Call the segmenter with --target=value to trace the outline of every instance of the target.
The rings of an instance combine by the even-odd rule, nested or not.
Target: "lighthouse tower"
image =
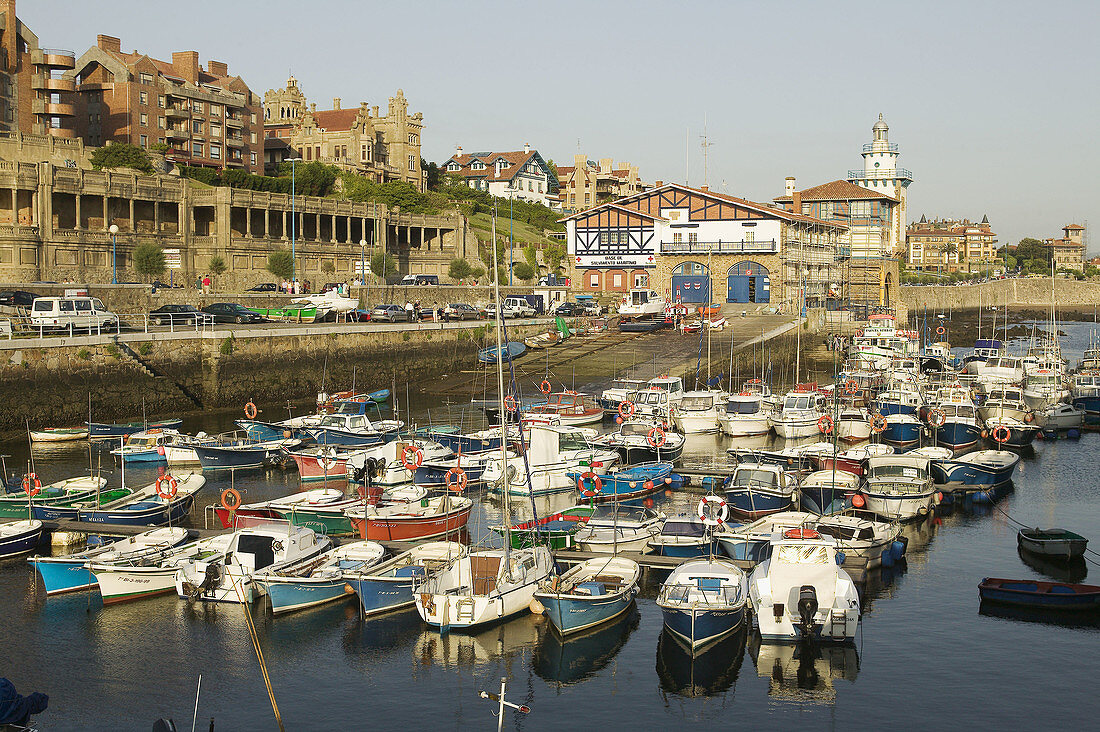
[[[872,127],[872,142],[863,146],[862,154],[864,161],[863,170],[849,170],[847,178],[849,182],[896,199],[899,203],[894,207],[891,224],[892,234],[888,239],[894,243],[896,251],[904,249],[905,236],[907,187],[912,183],[912,172],[898,166],[899,148],[897,144],[888,142],[889,127],[880,112],[877,122]]]

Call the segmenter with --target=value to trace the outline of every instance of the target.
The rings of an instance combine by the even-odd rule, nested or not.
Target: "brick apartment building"
[[[4,0],[0,5],[0,131],[19,132],[42,135],[47,134],[61,138],[73,138],[76,134],[74,127],[74,82],[62,77],[63,73],[73,68],[75,63],[74,53],[70,51],[40,48],[38,37],[16,18],[16,0]]]
[[[573,167],[556,166],[560,189],[556,207],[568,214],[572,214],[595,205],[640,193],[649,188],[640,179],[638,167],[626,162],[615,165],[612,158],[602,158],[597,162],[591,161],[584,155],[575,155]]]
[[[963,271],[982,271],[997,262],[997,235],[992,231],[987,216],[979,223],[971,222],[967,219],[960,220],[948,219],[930,221],[923,215],[920,221],[909,225],[906,231],[906,239],[908,250],[908,267],[915,270],[948,272]]]
[[[74,81],[77,89],[75,109],[77,134],[89,145],[100,146],[112,141],[133,144],[147,149],[159,144],[168,146],[164,157],[180,165],[238,169],[258,174],[263,172],[262,108],[260,100],[239,76],[231,76],[226,63],[210,60],[203,69],[196,51],[173,52],[171,62],[156,59],[137,51],[123,52],[119,38],[98,34],[96,44],[77,59],[74,67],[64,78]]]

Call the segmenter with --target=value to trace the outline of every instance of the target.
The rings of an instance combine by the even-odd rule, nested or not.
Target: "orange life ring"
[[[850,378],[844,382],[844,394],[851,396],[856,395],[859,390],[858,384],[855,380]]]
[[[937,335],[945,335],[947,331],[945,327],[941,325],[941,326],[938,327],[936,331]]]
[[[647,441],[652,447],[657,448],[663,447],[667,441],[666,433],[659,427],[654,426],[647,434]]]
[[[244,408],[244,413],[247,419],[255,419],[258,413],[256,405],[251,400],[247,402]]]
[[[618,414],[624,419],[629,419],[633,417],[635,412],[635,406],[630,400],[623,400],[618,407]]]
[[[468,483],[468,478],[464,470],[460,466],[456,466],[449,469],[445,476],[445,484],[448,489],[455,492],[460,492],[464,491]]]
[[[221,505],[227,510],[232,512],[241,506],[241,497],[238,491],[233,488],[227,488],[221,494]],[[232,498],[232,502],[228,500]]]
[[[544,394],[548,394],[552,391],[552,386],[548,380],[543,380],[540,385],[540,391]]]
[[[1008,441],[1011,436],[1011,432],[1006,425],[999,425],[992,430],[992,436],[995,441],[1002,444]]]
[[[586,471],[579,476],[577,480],[577,486],[579,491],[586,497],[593,497],[600,493],[602,489],[602,481],[599,476],[591,471]],[[591,478],[592,488],[588,488],[586,481]]]
[[[157,495],[167,500],[171,500],[177,495],[178,489],[178,480],[169,474],[157,477],[155,488]],[[163,489],[162,486],[168,486]]]
[[[408,445],[403,448],[401,456],[401,461],[404,467],[410,471],[414,471],[422,465],[424,456],[421,448],[415,445]]]
[[[820,534],[816,530],[809,528],[793,528],[784,532],[784,537],[791,539],[815,539],[820,538]]]
[[[517,408],[517,403],[515,397],[512,395],[508,395],[504,401],[506,410],[510,412],[515,412]]]
[[[834,421],[830,415],[824,414],[818,419],[817,424],[820,432],[827,435],[832,433],[834,425]]]
[[[876,434],[881,434],[886,429],[887,421],[885,417],[880,413],[875,412],[871,418],[871,429]]]
[[[42,484],[36,473],[31,473],[24,476],[22,483],[23,490],[26,492],[29,497],[34,497],[40,492]]]
[[[761,379],[751,379],[745,383],[752,384],[761,384],[763,383]]]
[[[929,420],[932,425],[936,427],[942,426],[946,421],[946,413],[940,408],[936,407],[929,411]]]

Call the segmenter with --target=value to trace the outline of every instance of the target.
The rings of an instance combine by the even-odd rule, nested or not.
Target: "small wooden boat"
[[[182,419],[168,419],[149,423],[141,422],[120,423],[120,424],[89,422],[89,435],[91,439],[97,439],[118,438],[144,430],[158,428],[162,429],[169,428],[178,428],[182,423]]]
[[[42,506],[65,506],[93,496],[106,485],[106,478],[88,476],[82,476],[62,480],[41,487],[29,502],[36,509]],[[0,518],[27,518],[31,509],[28,504],[28,496],[21,488],[14,492],[0,495]],[[35,479],[33,475],[24,480],[28,485]]]
[[[97,587],[97,580],[87,565],[91,562],[102,563],[131,563],[142,559],[163,557],[166,551],[185,542],[188,534],[186,529],[178,527],[162,527],[141,534],[76,553],[60,556],[35,556],[28,560],[41,576],[47,596]]]
[[[516,524],[510,527],[510,531],[506,531],[503,526],[492,526],[493,530],[502,535],[508,534],[513,548],[524,548],[543,544],[553,550],[567,549],[574,545],[573,537],[579,529],[583,527],[595,509],[593,505],[577,505],[548,516]]]
[[[544,607],[554,629],[563,635],[579,632],[614,619],[631,608],[637,593],[641,573],[639,565],[631,560],[618,557],[590,559],[573,567],[560,576],[553,576],[541,582],[534,596]]]
[[[664,626],[692,653],[699,652],[742,627],[747,616],[747,593],[745,573],[728,559],[692,559],[678,566],[663,583],[656,602],[663,612]]]
[[[116,562],[89,561],[87,567],[93,574],[99,586],[103,604],[107,605],[132,601],[175,591],[175,575],[179,566],[195,561],[212,561],[224,558],[234,534],[226,533],[178,546],[161,554]]]
[[[563,339],[562,335],[558,330],[554,330],[527,338],[523,342],[528,349],[542,349],[559,344]]]
[[[1082,556],[1086,550],[1088,541],[1086,538],[1068,530],[1057,528],[1045,529],[1029,528],[1018,531],[1018,544],[1021,548],[1036,554],[1069,560]]]
[[[0,558],[11,557],[31,551],[37,547],[41,539],[43,531],[43,525],[41,521],[36,519],[30,519],[0,524]]]
[[[177,476],[177,492],[173,497],[167,498],[157,493],[156,484],[150,484],[115,502],[86,508],[81,508],[78,513],[78,520],[97,523],[115,523],[140,526],[157,526],[181,521],[189,513],[194,501],[194,495],[205,485],[206,480],[201,474],[194,473]]]
[[[510,342],[500,347],[490,347],[479,350],[478,355],[478,360],[482,363],[497,363],[498,359],[504,362],[509,362],[522,355],[528,349],[523,343],[517,342]]]
[[[1100,609],[1100,586],[1042,581],[995,578],[986,577],[979,585],[980,600],[1015,605],[1045,609],[1088,610]]]
[[[30,436],[32,443],[51,443],[77,441],[89,438],[89,430],[86,428],[45,428],[41,430],[30,430]]]
[[[386,550],[376,542],[361,541],[343,545],[325,552],[312,561],[298,566],[288,571],[265,571],[254,575],[254,581],[260,584],[269,597],[273,615],[311,607],[346,598],[344,572],[366,572],[381,561]]]
[[[349,509],[345,512],[362,539],[374,541],[392,541],[441,537],[456,533],[465,528],[472,509],[472,501],[467,497],[443,495],[424,499],[417,504],[398,503],[368,508],[366,512],[361,509]]]
[[[423,581],[425,577],[437,571],[465,552],[466,548],[461,543],[444,541],[419,544],[411,549],[366,570],[345,571],[342,576],[359,598],[365,617],[409,606],[414,603],[412,588],[415,581]]]
[[[235,520],[239,517],[270,519],[283,519],[285,512],[296,506],[322,506],[345,501],[344,491],[336,489],[320,488],[313,490],[293,493],[276,499],[240,505],[233,512],[219,504],[212,507],[217,518],[223,528],[233,528]]]

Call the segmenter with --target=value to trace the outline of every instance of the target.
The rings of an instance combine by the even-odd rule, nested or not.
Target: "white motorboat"
[[[899,523],[878,521],[849,514],[835,514],[820,518],[813,527],[820,533],[832,537],[836,540],[838,550],[843,553],[846,563],[861,565],[866,569],[873,569],[884,564],[891,565],[903,556],[908,542],[901,535],[902,530]]]
[[[859,596],[851,577],[841,568],[835,539],[808,528],[794,528],[772,535],[769,556],[754,569],[749,579],[749,597],[756,625],[763,643],[787,642],[813,638],[823,641],[845,642],[854,640],[861,618]]]
[[[1022,358],[1017,356],[1001,355],[991,357],[983,361],[975,361],[972,365],[977,375],[977,381],[984,390],[991,391],[998,387],[1012,386],[1020,383],[1024,376],[1024,367]]]
[[[645,381],[638,379],[621,378],[613,380],[611,386],[601,392],[596,400],[598,405],[605,411],[611,413],[616,413],[620,404],[628,399],[629,394],[643,388]],[[543,388],[550,388],[547,384]]]
[[[753,393],[746,389],[731,395],[727,398],[723,411],[718,416],[719,427],[722,434],[738,437],[765,435],[771,431],[770,417],[774,414],[774,404],[762,393]]]
[[[426,623],[441,630],[468,629],[496,622],[521,613],[528,612],[539,584],[549,576],[553,569],[553,557],[545,546],[523,549],[490,549],[471,551],[454,559],[436,573],[413,586],[414,603],[418,613]]]
[[[687,561],[675,568],[662,585],[657,602],[663,613],[664,625],[676,639],[694,653],[702,650],[740,629],[745,622],[747,605],[746,574],[728,559],[714,558],[701,558]]]
[[[864,409],[856,407],[849,407],[844,409],[839,413],[836,425],[838,439],[850,443],[858,443],[870,439],[872,429],[868,412]]]
[[[650,422],[630,419],[622,422],[618,430],[592,439],[593,444],[617,451],[623,463],[630,465],[643,462],[665,461],[670,462],[680,459],[686,440],[683,435],[660,427]]]
[[[719,414],[728,399],[728,393],[718,390],[686,391],[679,404],[672,409],[673,423],[682,434],[701,434],[717,432],[719,428]]]
[[[345,464],[346,473],[349,479],[361,482],[356,478],[369,459],[381,460],[383,466],[381,474],[373,480],[374,484],[391,486],[409,482],[413,480],[416,467],[428,463],[435,463],[451,459],[455,455],[450,448],[430,439],[416,438],[405,438],[357,450],[348,457]]]
[[[574,542],[584,551],[615,553],[622,551],[643,552],[651,540],[660,534],[665,519],[665,515],[648,508],[613,503],[597,505],[583,528],[579,529],[574,536]]]
[[[1064,381],[1061,371],[1058,364],[1047,362],[1040,362],[1035,368],[1027,367],[1022,392],[1024,400],[1029,407],[1036,411],[1041,411],[1053,404],[1069,399],[1070,392]]]
[[[179,566],[194,561],[214,562],[223,560],[234,535],[227,533],[192,542],[168,551],[161,555],[120,562],[108,562],[91,561],[85,565],[93,574],[99,586],[104,605],[127,602],[175,591],[175,576]]]
[[[1044,430],[1058,430],[1079,429],[1084,425],[1086,410],[1070,404],[1059,402],[1035,413],[1036,424]]]
[[[853,499],[853,504],[859,509],[859,498],[866,504],[866,509],[886,519],[903,521],[927,515],[935,505],[936,493],[929,467],[929,458],[910,454],[869,457],[865,470],[865,481],[858,494]]]
[[[1007,385],[993,388],[989,390],[987,398],[978,409],[979,416],[984,420],[996,417],[1008,418],[1029,423],[1034,419],[1031,408],[1024,401],[1020,387]]]
[[[818,422],[825,415],[826,399],[824,394],[814,389],[806,388],[790,392],[785,397],[780,412],[770,417],[770,422],[777,435],[786,439],[793,439],[814,436],[821,432]]]
[[[514,495],[525,495],[563,492],[574,490],[575,484],[566,473],[599,468],[605,470],[619,464],[619,452],[591,444],[586,433],[577,428],[548,425],[532,425],[528,437],[526,458],[511,451],[503,456],[497,454],[486,460],[482,479],[494,493],[506,491]]]
[[[622,318],[641,319],[650,319],[663,318],[668,302],[655,291],[647,288],[636,288],[630,290],[623,299],[618,308],[618,313]]]

